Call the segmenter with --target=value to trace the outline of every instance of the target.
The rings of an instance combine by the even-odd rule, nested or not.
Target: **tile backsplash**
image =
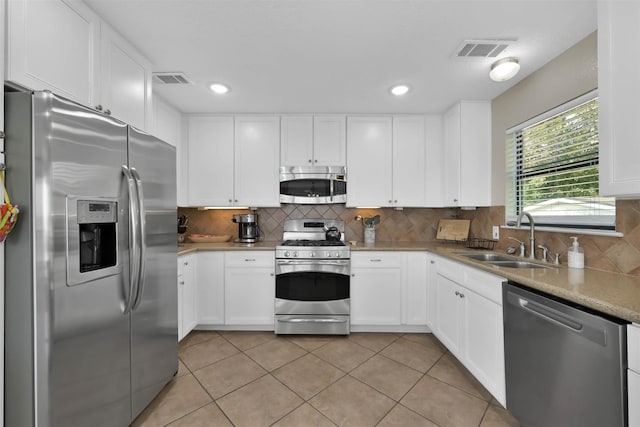
[[[265,241],[281,241],[284,221],[289,218],[313,218],[340,219],[345,220],[346,240],[363,241],[363,224],[355,219],[356,215],[367,216],[380,215],[381,221],[376,230],[376,241],[434,241],[439,220],[445,218],[471,219],[470,236],[490,239],[493,225],[504,225],[504,207],[500,206],[465,210],[453,208],[407,208],[398,211],[392,208],[370,209],[359,209],[347,208],[343,205],[293,205],[285,204],[278,208],[261,208],[256,211],[259,216],[259,224]],[[580,237],[580,244],[585,250],[585,265],[588,267],[640,276],[640,200],[618,200],[617,205],[617,231],[623,233],[624,237],[609,237],[575,234]],[[178,215],[187,215],[190,219],[188,233],[194,233],[237,236],[239,226],[231,221],[233,214],[250,212],[246,210],[200,210],[193,208],[178,208]],[[566,264],[566,257],[570,242],[569,236],[574,234],[536,231],[536,244],[544,244],[553,253],[561,253],[561,263]],[[507,247],[516,245],[507,237],[512,236],[528,243],[529,230],[521,230],[501,228],[496,250],[505,251]]]

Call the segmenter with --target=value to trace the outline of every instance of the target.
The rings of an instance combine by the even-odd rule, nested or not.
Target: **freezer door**
[[[142,219],[141,223],[143,231],[141,253],[143,258],[140,267],[142,276],[136,291],[136,299],[133,306],[131,327],[132,395],[133,417],[138,415],[177,372],[178,357],[177,352],[177,288],[176,283],[177,269],[176,210],[176,157],[175,148],[152,136],[129,127],[129,168],[138,182],[138,190],[141,195]]]
[[[78,220],[69,221],[69,200],[106,198],[118,207],[115,230],[119,237],[114,270],[128,271],[127,230],[127,214],[123,207],[121,165],[126,163],[126,125],[47,92],[25,93],[6,93],[6,155],[10,162],[8,184],[14,203],[20,204],[20,219],[6,244],[6,306],[5,425],[94,426],[125,426],[131,417],[129,317],[122,312],[128,289],[128,279],[121,274],[110,274],[70,285],[67,280],[68,268],[81,269],[80,261],[67,264],[69,227],[78,227]],[[75,230],[76,239],[82,234]]]

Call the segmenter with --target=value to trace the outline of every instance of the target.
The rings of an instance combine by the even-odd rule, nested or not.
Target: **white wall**
[[[501,206],[505,205],[505,131],[512,127],[581,95],[597,88],[597,33],[594,32],[498,97],[492,101],[492,206]],[[521,65],[526,68],[526,62]]]

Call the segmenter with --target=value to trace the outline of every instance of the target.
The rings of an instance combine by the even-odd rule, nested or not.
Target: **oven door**
[[[350,260],[300,260],[276,259],[276,297],[275,308],[276,314],[306,314],[310,315],[321,314],[330,314],[349,315],[350,283]]]

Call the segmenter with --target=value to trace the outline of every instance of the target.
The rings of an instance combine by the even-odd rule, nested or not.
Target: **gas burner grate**
[[[345,243],[342,241],[317,240],[287,240],[283,242],[281,246],[312,246],[316,247],[321,246],[345,246]]]

